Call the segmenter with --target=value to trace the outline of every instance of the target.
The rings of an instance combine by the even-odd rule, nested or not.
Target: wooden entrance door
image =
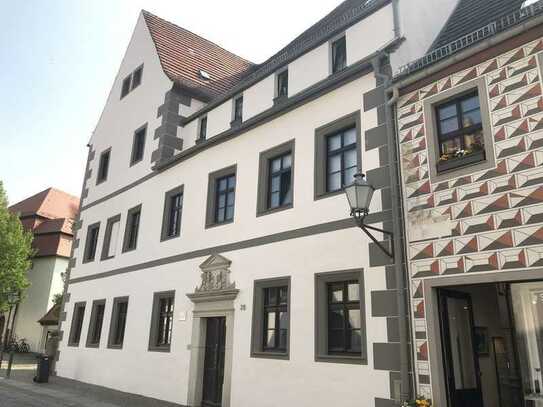
[[[220,407],[222,404],[222,392],[224,377],[225,343],[226,335],[226,321],[225,317],[214,317],[207,318],[206,327],[206,338],[204,363],[203,382],[202,407]]]
[[[440,312],[446,381],[450,407],[483,407],[478,358],[475,352],[473,328],[473,314],[471,298],[469,294],[455,291],[440,290]]]

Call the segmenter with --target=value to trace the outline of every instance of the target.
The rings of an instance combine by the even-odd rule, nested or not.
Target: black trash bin
[[[47,383],[49,378],[49,374],[50,366],[49,355],[42,354],[37,356],[37,368],[36,375],[34,378],[34,382],[41,383]]]

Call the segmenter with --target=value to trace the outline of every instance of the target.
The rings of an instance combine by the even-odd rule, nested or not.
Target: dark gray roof
[[[494,21],[505,15],[513,13],[520,9],[525,0],[459,0],[458,4],[433,45],[432,49],[436,49],[441,47]]]

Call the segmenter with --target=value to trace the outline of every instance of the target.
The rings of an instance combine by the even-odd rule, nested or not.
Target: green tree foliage
[[[25,231],[17,215],[13,214],[8,211],[8,199],[2,183],[0,180],[0,312],[4,311],[9,307],[6,301],[6,294],[10,292],[20,292],[22,296],[29,284],[27,276],[27,273],[31,266],[31,258],[34,253],[31,244],[33,237],[30,232]]]

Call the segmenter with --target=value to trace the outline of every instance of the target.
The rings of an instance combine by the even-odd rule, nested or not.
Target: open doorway
[[[464,285],[439,288],[438,295],[442,358],[449,407],[543,407],[543,393],[541,387],[541,362],[543,358],[543,282],[529,282],[527,283],[501,283]]]

